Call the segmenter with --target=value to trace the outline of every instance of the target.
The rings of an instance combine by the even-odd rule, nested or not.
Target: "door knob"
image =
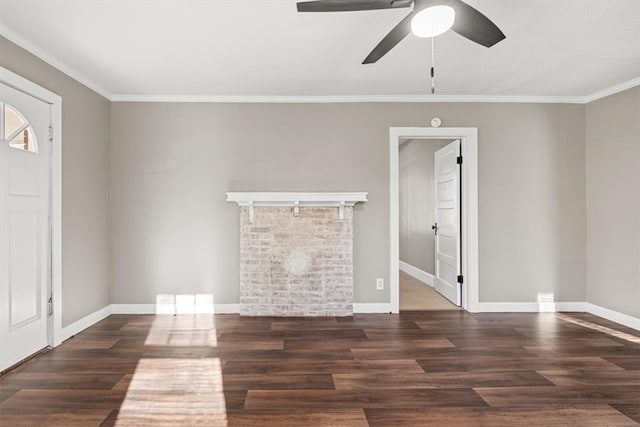
[[[437,222],[431,227],[432,229],[433,231],[434,229],[434,234],[437,235],[438,231],[438,226]]]

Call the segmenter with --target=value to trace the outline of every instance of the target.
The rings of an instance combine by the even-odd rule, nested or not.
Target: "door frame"
[[[401,143],[408,139],[460,139],[460,147],[463,160],[461,167],[461,178],[460,182],[462,187],[461,208],[462,225],[461,252],[461,273],[464,277],[464,283],[462,287],[462,307],[469,312],[477,312],[479,308],[479,277],[478,254],[478,131],[476,127],[450,128],[418,127],[390,127],[389,133],[390,163],[390,279],[390,307],[392,313],[399,313],[399,155],[399,150]]]
[[[0,82],[28,95],[43,101],[51,106],[51,124],[53,128],[52,136],[53,140],[50,152],[50,191],[50,234],[50,246],[51,268],[48,291],[53,298],[53,314],[49,316],[47,341],[49,345],[54,347],[62,343],[62,97],[0,66]]]

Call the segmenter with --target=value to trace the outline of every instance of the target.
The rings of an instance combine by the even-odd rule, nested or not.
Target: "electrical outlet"
[[[376,281],[376,289],[379,290],[383,290],[384,288],[384,279],[382,278],[378,278]]]

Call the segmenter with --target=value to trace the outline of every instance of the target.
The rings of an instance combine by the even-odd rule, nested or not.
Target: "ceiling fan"
[[[443,33],[450,28],[457,33],[470,40],[486,47],[491,47],[506,37],[503,33],[490,19],[474,8],[461,0],[318,0],[297,2],[297,12],[333,12],[404,8],[413,6],[413,11],[398,23],[378,44],[364,60],[363,64],[375,63],[394,47],[411,32],[421,37],[433,37]]]

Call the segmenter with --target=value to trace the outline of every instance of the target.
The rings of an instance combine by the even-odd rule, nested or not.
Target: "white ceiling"
[[[430,88],[428,74],[431,41],[410,35],[376,64],[360,65],[365,56],[410,9],[336,13],[297,13],[293,0],[0,0],[0,33],[114,100],[133,95],[300,97],[427,96]],[[640,0],[467,0],[475,7],[493,20],[508,37],[488,50],[450,31],[436,39],[437,92],[441,95],[490,96],[540,96],[583,97],[640,78]]]

